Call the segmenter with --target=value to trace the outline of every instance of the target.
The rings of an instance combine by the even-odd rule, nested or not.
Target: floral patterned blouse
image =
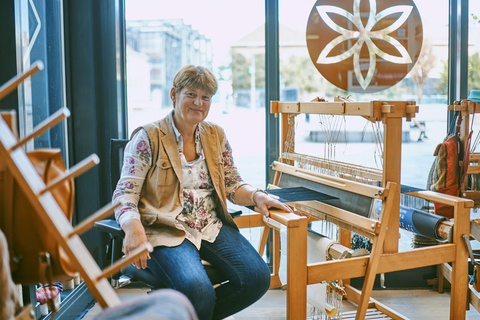
[[[186,232],[186,238],[190,241],[199,249],[202,239],[213,243],[223,224],[217,216],[214,198],[214,187],[212,183],[199,137],[198,130],[196,130],[195,139],[196,150],[198,158],[188,163],[183,153],[183,138],[174,126],[183,173],[183,194],[184,202],[182,211],[177,217],[177,225]],[[120,179],[113,195],[113,203],[123,203],[115,211],[115,217],[121,226],[129,219],[141,219],[137,206],[145,177],[152,164],[152,155],[147,132],[142,129],[137,132],[125,148],[124,155],[124,162]],[[225,182],[227,198],[234,203],[235,192],[241,185],[245,184],[241,178],[233,162],[232,150],[227,140],[223,154],[225,169]],[[172,117],[173,112],[167,116]]]

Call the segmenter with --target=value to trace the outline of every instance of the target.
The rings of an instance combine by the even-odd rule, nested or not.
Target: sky
[[[212,40],[215,59],[222,60],[228,56],[228,50],[232,44],[265,23],[265,6],[263,0],[244,0],[240,1],[218,0],[178,0],[174,2],[170,0],[126,0],[126,20],[179,18]],[[280,22],[292,29],[301,31],[305,30],[309,15],[316,1],[304,0],[279,0],[279,8]],[[424,35],[433,37],[438,35],[438,24],[443,22],[448,23],[448,0],[414,0],[424,23]],[[470,0],[470,12],[475,13],[480,16],[480,0]],[[430,21],[435,23],[427,23]]]

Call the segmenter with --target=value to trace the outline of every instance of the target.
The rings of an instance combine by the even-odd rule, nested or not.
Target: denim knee
[[[209,320],[212,318],[216,300],[216,296],[215,291],[211,282],[206,283],[201,281],[196,281],[193,279],[180,289],[178,290],[186,295],[194,307],[197,314],[200,320]]]
[[[252,281],[252,285],[253,285],[255,289],[254,291],[258,294],[257,298],[261,297],[269,290],[271,278],[271,273],[269,268],[265,263],[261,268],[257,269],[255,276],[251,277]]]

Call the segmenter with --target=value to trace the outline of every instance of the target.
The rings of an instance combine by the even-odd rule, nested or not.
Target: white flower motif
[[[374,75],[376,63],[376,55],[387,61],[398,64],[406,64],[412,62],[411,58],[405,47],[396,39],[388,35],[400,27],[407,19],[412,11],[413,7],[408,5],[400,5],[390,7],[377,14],[376,11],[376,0],[369,0],[370,10],[366,26],[363,26],[360,13],[360,4],[361,0],[354,0],[353,7],[353,14],[341,8],[329,5],[316,6],[317,11],[327,26],[341,35],[328,43],[319,55],[317,61],[320,64],[327,64],[336,63],[345,60],[353,55],[354,59],[354,69],[356,77],[359,83],[364,90],[368,87]],[[369,53],[369,68],[366,77],[363,78],[360,67],[360,51],[365,42]],[[372,29],[378,21],[394,13],[401,13],[400,17],[388,27],[377,31],[372,31]],[[358,31],[348,30],[338,25],[330,18],[329,13],[337,14],[344,17],[354,24]],[[384,40],[392,45],[397,49],[401,56],[396,56],[386,53],[378,48],[371,39]],[[329,53],[339,44],[345,41],[358,39],[355,44],[346,51],[338,55],[334,56],[328,57]]]

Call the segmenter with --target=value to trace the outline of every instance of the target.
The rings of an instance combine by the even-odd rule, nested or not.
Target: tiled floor
[[[431,290],[426,289],[424,290],[375,290],[372,295],[373,298],[396,311],[406,317],[413,320],[438,320],[449,319],[450,294],[446,293],[440,294]],[[248,308],[238,313],[233,316],[235,320],[282,320],[286,319],[286,313],[285,304],[286,298],[285,291],[276,289],[268,291],[264,297]],[[141,289],[121,289],[117,291],[122,301],[129,301],[140,298],[147,293]],[[101,312],[101,308],[96,304],[86,315],[83,320],[92,320]],[[473,308],[467,312],[466,320],[475,320],[480,319],[480,314]],[[354,310],[353,306],[347,302],[343,302],[343,311]]]

